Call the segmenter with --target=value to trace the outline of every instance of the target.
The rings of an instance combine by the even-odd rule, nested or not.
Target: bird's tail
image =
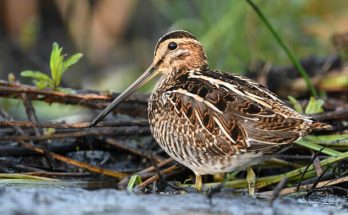
[[[311,125],[311,127],[310,127],[312,131],[328,130],[332,130],[333,129],[332,126],[326,123],[323,123],[318,121],[314,121]]]

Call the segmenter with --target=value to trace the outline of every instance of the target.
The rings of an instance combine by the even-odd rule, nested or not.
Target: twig
[[[2,167],[6,167],[14,169],[21,171],[29,172],[40,171],[44,171],[44,170],[34,167],[28,166],[21,164],[17,164],[10,162],[12,161],[6,160],[0,160],[0,166]]]
[[[318,185],[320,181],[327,172],[330,168],[331,169],[330,165],[329,167],[328,167],[323,171],[321,173],[318,177],[316,181],[314,182],[312,188],[311,186],[311,190],[315,189],[317,185]]]
[[[25,93],[30,96],[32,100],[39,100],[44,101],[48,103],[57,103],[79,105],[86,106],[92,108],[103,109],[112,101],[114,97],[118,96],[118,93],[109,94],[96,91],[87,90],[75,91],[75,93],[67,93],[45,89],[41,90],[37,88],[32,86],[15,83],[11,83],[6,81],[0,80],[0,97],[17,98],[21,98],[21,94]],[[131,96],[115,110],[115,112],[124,113],[131,115],[142,115],[142,116],[146,115],[146,110],[148,95],[134,94]]]
[[[0,80],[1,94],[4,94],[8,92],[20,93],[24,93],[36,95],[46,96],[50,96],[58,98],[68,98],[80,100],[91,101],[111,101],[113,98],[118,96],[118,93],[108,93],[91,90],[83,90],[75,91],[74,94],[57,91],[46,89],[39,89],[33,86],[17,83]],[[126,100],[129,102],[134,102],[143,103],[147,104],[147,100],[148,96],[140,94],[135,94]]]
[[[15,146],[16,147],[10,146],[0,146],[0,157],[13,156],[29,156],[38,155],[38,153],[36,153],[29,149],[21,147]]]
[[[304,180],[305,175],[310,167],[313,166],[314,171],[315,169],[315,165],[313,163],[315,159],[318,155],[318,153],[313,153],[313,156],[311,161],[305,168],[304,166],[304,170],[301,174],[301,176],[298,182],[297,187],[297,192],[300,189],[302,181]],[[320,163],[319,164],[320,166]]]
[[[159,175],[157,174],[153,176],[148,179],[139,185],[138,186],[137,188],[142,189],[144,188],[155,181],[159,179]],[[165,175],[171,173],[179,168],[177,165],[174,165],[160,172],[161,175]]]
[[[48,151],[55,153],[61,154],[65,154],[69,152],[72,152],[80,150],[88,150],[92,149],[96,150],[100,149],[102,150],[106,150],[105,144],[102,144],[98,141],[93,141],[92,143],[88,143],[85,141],[81,141],[77,138],[76,140],[68,144],[60,145],[57,146],[51,145],[48,147]],[[0,146],[0,157],[3,156],[33,156],[42,155],[30,149],[24,147],[12,146]]]
[[[67,123],[61,122],[46,122],[36,123],[28,121],[0,121],[0,126],[12,126],[25,127],[32,128],[30,127],[45,128],[49,128],[64,129],[71,128],[76,129],[89,128],[90,122]],[[125,121],[121,122],[111,121],[104,121],[97,124],[96,127],[112,127],[133,126],[148,126],[148,122],[145,120],[138,120],[136,121]]]
[[[143,181],[146,178],[150,177],[151,171],[152,173],[155,169],[155,166],[153,165],[151,166],[146,168],[138,172],[131,174],[133,175],[137,175],[141,177]],[[130,176],[128,176],[124,178],[118,183],[118,187],[120,188],[124,188],[126,187],[128,182],[130,178]],[[158,168],[160,168],[167,165],[168,164],[174,161],[172,158],[168,158],[157,164]]]
[[[38,119],[36,115],[35,110],[32,104],[31,100],[27,95],[26,93],[22,93],[21,96],[22,96],[23,104],[25,108],[27,116],[30,122],[31,122],[35,125],[36,124],[38,124]],[[38,136],[42,134],[42,131],[38,128],[35,126],[33,126],[34,131],[36,136]]]
[[[135,174],[142,174],[151,172],[156,170],[156,167],[152,165],[152,166],[149,167],[144,169],[137,173]],[[156,165],[160,168],[174,161],[172,158],[166,158],[168,159],[161,161],[163,162],[161,162]]]
[[[160,162],[164,160],[164,158],[160,156],[156,155],[152,152],[144,150],[142,151],[133,147],[127,146],[126,144],[122,144],[112,138],[98,138],[103,141],[104,141],[108,144],[118,148],[132,153],[139,156],[144,157],[150,160],[154,159],[156,162]]]
[[[82,162],[76,160],[60,155],[50,152],[49,152],[46,154],[53,158],[64,162],[70,164],[87,170],[92,172],[109,176],[119,179],[121,179],[128,175],[126,174],[121,172],[105,169],[98,167]],[[22,145],[33,150],[34,151],[38,153],[43,154],[45,153],[43,149],[36,147],[33,146],[23,141],[19,141]]]
[[[346,176],[341,178],[328,180],[320,182],[317,184],[316,188],[322,188],[320,187],[330,186],[346,182],[348,182],[348,176]],[[297,192],[297,187],[289,187],[291,188],[286,188],[281,190],[278,194],[282,196]],[[257,194],[257,196],[262,197],[267,197],[271,196],[273,191],[265,191],[267,192],[262,192]],[[305,185],[300,186],[300,190],[307,190],[314,186],[312,185],[314,184],[309,184]]]
[[[38,122],[38,119],[36,115],[35,110],[32,104],[30,97],[28,97],[26,93],[22,93],[21,95],[26,112],[28,119],[35,124],[39,123]],[[51,169],[55,169],[55,166],[53,162],[47,154],[48,150],[47,152],[48,143],[45,141],[43,144],[44,147],[43,148],[45,152],[45,158],[49,168]],[[42,129],[40,129],[34,126],[33,128],[35,135],[35,136],[39,136],[43,134]],[[46,164],[44,163],[43,163],[44,165]]]
[[[137,135],[150,135],[151,133],[149,128],[145,127],[127,127],[122,129],[118,128],[111,128],[105,129],[95,128],[91,128],[85,131],[68,132],[36,136],[25,135],[17,136],[19,135],[8,136],[2,135],[4,136],[0,136],[0,141],[41,141],[55,139],[77,138],[92,135],[116,135],[120,136]]]
[[[273,191],[270,201],[270,204],[273,205],[273,202],[277,199],[280,194],[280,193],[285,185],[287,181],[287,178],[283,178],[277,185]]]
[[[312,117],[320,121],[330,121],[337,120],[341,121],[348,120],[348,110],[346,109],[342,110],[338,110],[336,111],[324,112],[325,113],[311,115],[311,117]]]
[[[53,158],[64,162],[73,165],[87,170],[93,172],[113,177],[119,179],[121,179],[128,175],[127,174],[120,172],[105,169],[88,164],[83,162],[77,161],[67,157],[50,152],[47,153],[47,155]],[[31,144],[21,140],[22,141],[18,141],[21,145],[32,150],[36,152],[44,155],[45,153],[43,149],[36,147]],[[0,113],[5,119],[9,119],[10,117],[7,113],[0,108]],[[24,133],[22,129],[18,127],[14,127],[18,133],[22,134]]]

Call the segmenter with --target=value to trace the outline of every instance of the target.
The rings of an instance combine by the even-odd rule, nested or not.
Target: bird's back
[[[172,110],[176,114],[185,118],[188,123],[197,128],[203,128],[205,132],[213,136],[221,138],[221,134],[226,143],[236,146],[241,152],[250,151],[263,151],[263,153],[272,152],[279,149],[281,145],[292,143],[303,136],[316,129],[326,129],[330,127],[324,123],[315,122],[311,119],[298,113],[284,104],[277,96],[260,84],[244,77],[207,70],[192,70],[175,77],[169,85],[163,84],[157,90],[162,92],[160,97],[165,100],[168,111]]]

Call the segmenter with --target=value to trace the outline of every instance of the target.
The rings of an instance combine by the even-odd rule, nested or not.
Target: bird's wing
[[[167,89],[164,95],[169,101],[169,105],[173,105],[175,110],[178,115],[183,115],[195,126],[200,126],[213,136],[221,138],[221,136],[232,145],[238,146],[239,149],[244,149],[250,151],[254,150],[271,151],[283,144],[293,142],[303,135],[309,127],[311,120],[299,114],[287,106],[271,92],[261,85],[244,77],[237,76],[209,71],[191,71],[186,74],[176,79],[175,84],[171,87]]]

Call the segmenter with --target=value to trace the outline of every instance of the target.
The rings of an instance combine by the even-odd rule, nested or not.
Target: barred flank
[[[311,129],[312,131],[327,130],[332,130],[332,126],[328,124],[320,122],[313,122],[311,125]]]

